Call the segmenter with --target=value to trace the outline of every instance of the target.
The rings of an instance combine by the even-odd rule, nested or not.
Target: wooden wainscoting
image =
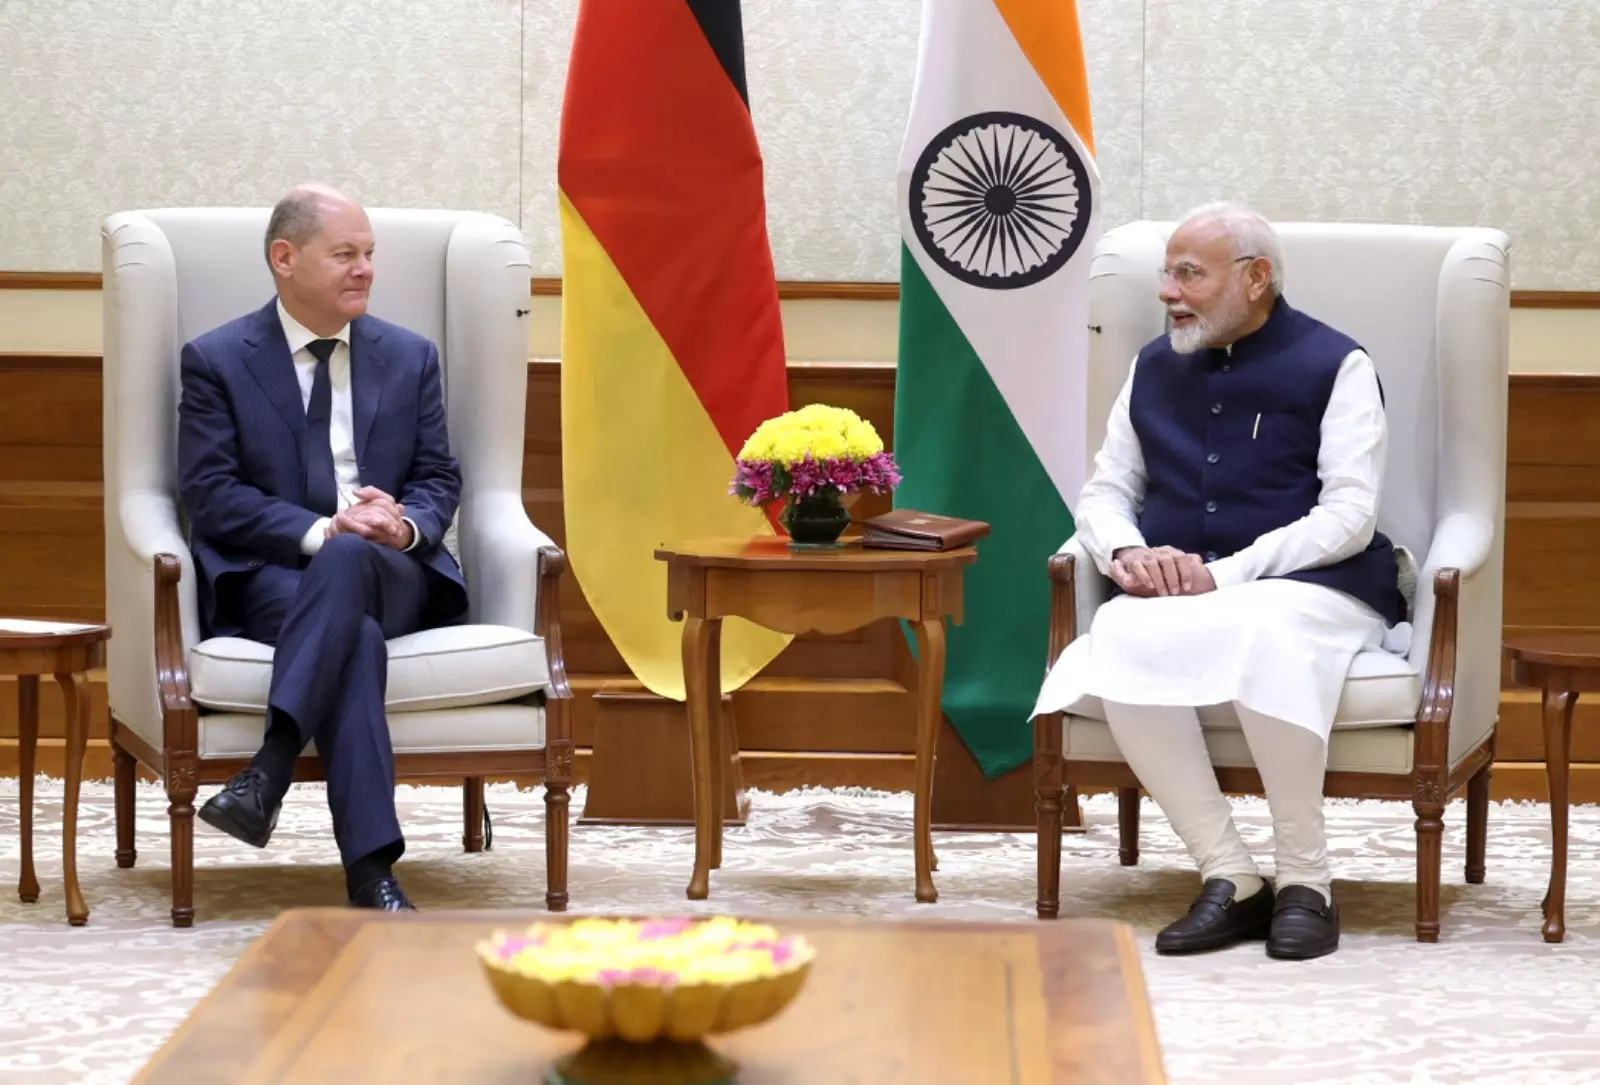
[[[98,620],[103,617],[100,360],[94,355],[0,355],[0,615]],[[802,636],[756,680],[735,695],[746,786],[776,789],[810,785],[856,785],[909,790],[913,744],[910,654],[897,630],[887,625],[840,637]],[[1510,409],[1505,616],[1507,630],[1600,628],[1600,464],[1600,376],[1512,376]],[[535,522],[563,543],[558,364],[530,362],[524,473],[524,500]],[[827,402],[857,409],[892,441],[894,377],[892,364],[791,364],[789,386],[792,403]],[[569,665],[579,697],[575,721],[577,743],[586,747],[594,727],[593,693],[606,683],[628,682],[627,671],[570,576],[563,586],[562,611]],[[1501,797],[1543,798],[1545,783],[1537,694],[1506,688],[1494,792]],[[1573,794],[1577,801],[1600,802],[1600,703],[1580,702],[1573,746]],[[61,706],[52,688],[42,692],[40,770],[60,772]],[[15,684],[0,680],[0,775],[16,772]],[[109,776],[103,676],[96,676],[88,778]],[[887,507],[887,498],[865,499],[855,511],[869,516]]]

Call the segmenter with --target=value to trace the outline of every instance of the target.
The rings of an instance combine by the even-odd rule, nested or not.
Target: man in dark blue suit
[[[437,350],[431,341],[366,314],[373,272],[372,228],[361,206],[325,185],[304,185],[291,190],[273,210],[266,235],[266,257],[277,283],[276,300],[194,340],[182,352],[178,465],[208,636],[239,636],[275,646],[264,743],[251,762],[199,811],[202,820],[255,847],[267,846],[298,755],[315,739],[352,905],[390,910],[412,908],[392,871],[405,848],[394,806],[393,754],[384,709],[387,639],[464,619],[467,601],[461,570],[441,543],[458,507],[462,476],[449,448]]]

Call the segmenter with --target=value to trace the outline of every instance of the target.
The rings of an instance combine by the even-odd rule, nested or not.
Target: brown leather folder
[[[900,549],[930,551],[950,550],[970,545],[990,533],[990,525],[986,522],[946,516],[909,509],[898,509],[863,522],[861,545],[866,548]]]

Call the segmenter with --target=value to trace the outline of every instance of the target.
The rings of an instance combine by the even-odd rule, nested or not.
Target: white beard
[[[1189,325],[1172,327],[1169,333],[1169,343],[1176,353],[1187,354],[1212,347],[1229,336],[1245,322],[1249,315],[1249,303],[1242,289],[1218,301],[1214,310],[1214,321],[1192,310],[1184,310],[1195,317]]]
[[[1213,327],[1203,318],[1195,315],[1193,322],[1187,325],[1173,327],[1169,332],[1169,340],[1172,350],[1179,354],[1190,354],[1208,346],[1213,336]]]

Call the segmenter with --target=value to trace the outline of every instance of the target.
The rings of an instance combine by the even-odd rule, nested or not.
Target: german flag
[[[745,537],[775,532],[766,516],[728,496],[737,452],[758,424],[788,408],[784,349],[774,270],[766,231],[762,163],[748,106],[739,2],[732,0],[581,0],[563,105],[558,166],[563,252],[562,355],[562,446],[566,544],[576,577],[596,616],[636,677],[656,694],[682,700],[681,628],[666,615],[665,567],[653,557],[655,547],[715,536]],[[790,638],[730,618],[722,635],[722,687],[738,688],[781,651]]]

